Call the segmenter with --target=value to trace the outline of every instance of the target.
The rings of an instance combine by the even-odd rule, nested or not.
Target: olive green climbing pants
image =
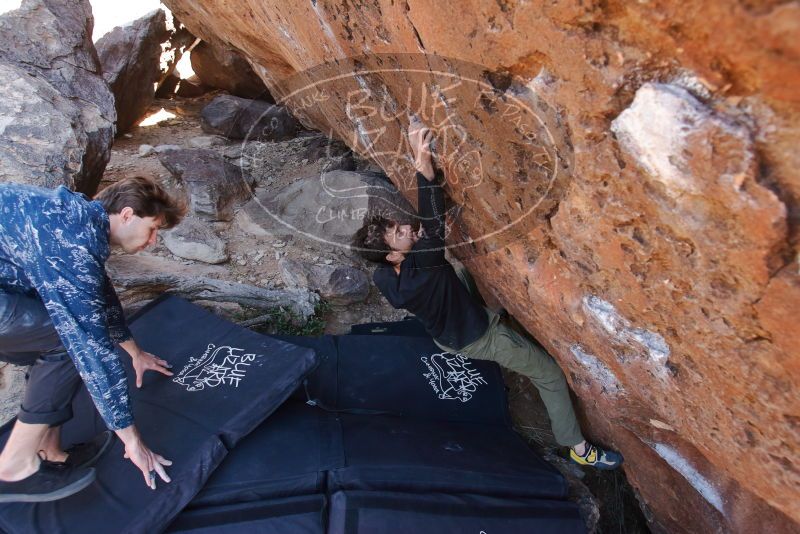
[[[447,347],[436,341],[437,346],[446,351],[453,353],[460,353],[474,359],[491,360],[508,369],[528,377],[537,389],[547,410],[555,440],[562,446],[575,446],[584,440],[573,407],[564,373],[552,357],[540,346],[501,322],[498,314],[486,309],[489,319],[489,327],[483,336],[459,350]],[[455,270],[468,289],[473,290],[474,284],[466,270]]]

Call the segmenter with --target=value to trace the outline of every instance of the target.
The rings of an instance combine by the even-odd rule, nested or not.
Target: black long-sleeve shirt
[[[399,275],[391,265],[380,266],[373,275],[373,281],[393,307],[407,310],[420,320],[429,334],[441,344],[454,349],[460,349],[481,337],[488,328],[487,314],[483,307],[473,299],[456,274],[452,266],[445,258],[445,222],[444,193],[439,183],[441,176],[438,172],[434,182],[430,182],[420,173],[416,173],[419,200],[418,208],[425,236],[419,240],[401,263]]]

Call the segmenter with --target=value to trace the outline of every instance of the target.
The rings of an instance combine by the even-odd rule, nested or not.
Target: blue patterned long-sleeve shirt
[[[110,224],[108,216],[101,204],[62,186],[54,190],[15,184],[0,184],[0,291],[15,291],[38,295],[44,303],[59,336],[76,367],[107,426],[115,431],[133,424],[125,371],[114,350],[114,343],[131,339],[117,295],[105,271],[105,263],[110,254],[109,236]]]

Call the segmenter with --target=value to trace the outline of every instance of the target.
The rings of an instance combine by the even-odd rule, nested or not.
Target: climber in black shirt
[[[440,348],[449,352],[458,352],[473,358],[492,360],[509,369],[529,377],[537,388],[548,412],[556,442],[570,448],[570,457],[577,463],[604,469],[615,469],[624,461],[619,453],[594,446],[584,439],[573,409],[565,377],[555,360],[540,347],[501,322],[498,315],[480,305],[469,292],[445,257],[445,224],[444,193],[441,185],[442,173],[434,168],[430,149],[433,133],[412,116],[410,120],[409,139],[414,157],[418,190],[418,209],[421,222],[421,231],[380,216],[369,217],[354,238],[353,246],[365,259],[380,264],[373,277],[375,284],[394,308],[404,309],[415,315]]]

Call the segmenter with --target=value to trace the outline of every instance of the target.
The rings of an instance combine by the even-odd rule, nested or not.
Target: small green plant
[[[271,310],[265,314],[260,310],[246,308],[236,318],[236,322],[245,326],[259,333],[302,336],[311,337],[322,335],[326,324],[325,316],[331,309],[331,304],[321,299],[315,307],[314,314],[304,323],[294,312],[282,308]],[[252,325],[246,323],[255,319],[263,319]]]

